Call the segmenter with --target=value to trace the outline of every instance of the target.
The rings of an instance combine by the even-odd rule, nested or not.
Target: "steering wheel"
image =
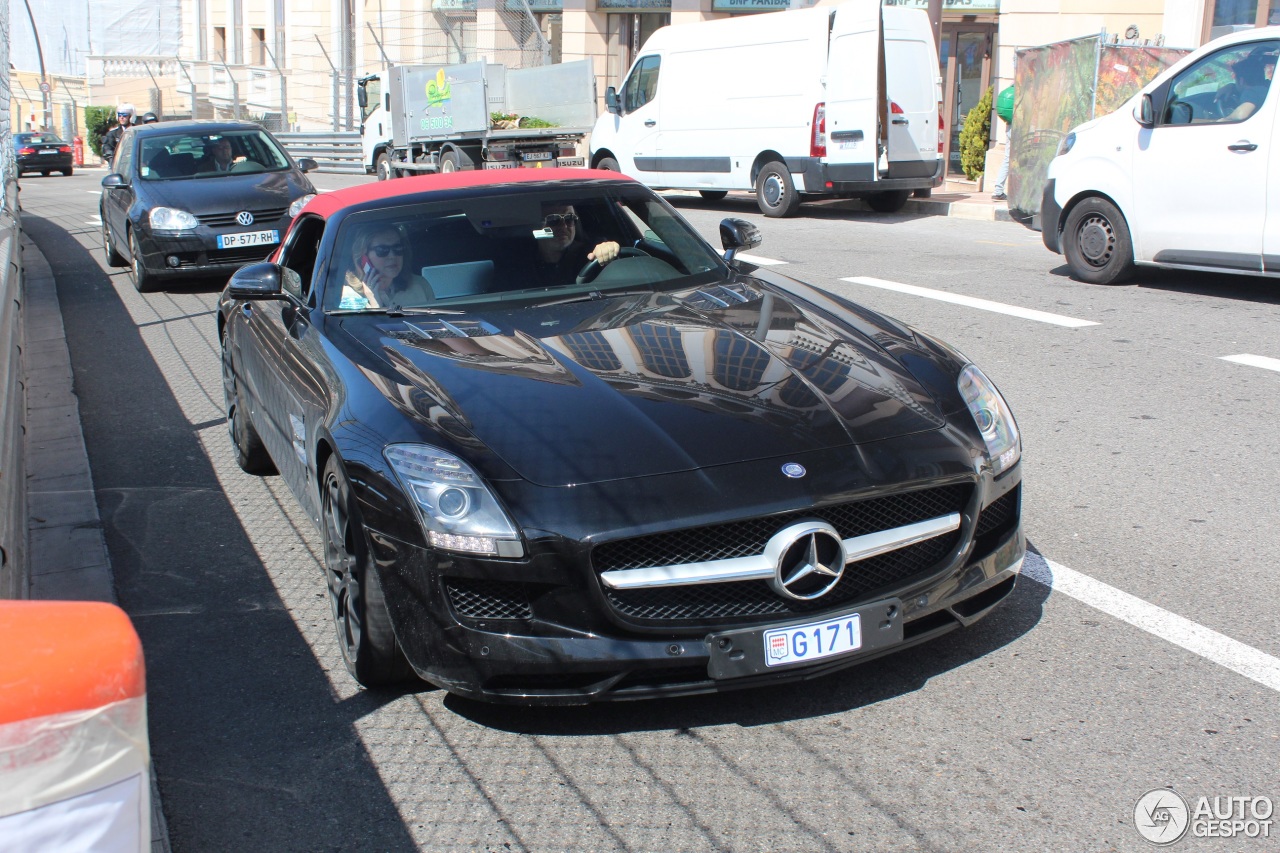
[[[1242,94],[1240,88],[1235,84],[1229,84],[1219,89],[1215,95],[1215,100],[1221,117],[1226,117],[1236,109],[1242,102]]]
[[[605,265],[594,259],[588,262],[580,271],[576,279],[576,283],[585,283],[595,280]],[[648,253],[640,249],[631,247],[621,247],[613,262],[625,257],[651,257]]]

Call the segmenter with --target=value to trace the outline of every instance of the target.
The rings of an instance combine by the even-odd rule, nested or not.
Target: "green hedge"
[[[960,135],[961,162],[964,173],[971,180],[977,180],[984,174],[986,155],[989,145],[991,126],[991,116],[993,105],[993,86],[988,88],[978,102],[967,114]]]
[[[87,106],[85,110],[85,125],[87,137],[86,142],[93,153],[101,157],[102,153],[101,146],[102,137],[116,124],[116,106]]]

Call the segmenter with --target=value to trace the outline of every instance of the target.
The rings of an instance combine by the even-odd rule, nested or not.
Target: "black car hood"
[[[865,317],[839,319],[795,297],[805,286],[775,287],[760,279],[739,278],[734,284],[701,290],[603,299],[564,305],[450,315],[343,316],[341,326],[383,362],[371,371],[390,380],[376,384],[407,415],[449,425],[449,433],[484,445],[524,478],[539,485],[560,486],[668,473],[874,441],[939,428],[945,421],[936,403],[911,374],[872,339],[885,331],[869,327]]]
[[[140,200],[145,197],[147,207],[160,206],[181,208],[195,215],[234,212],[245,209],[254,211],[288,207],[296,198],[315,191],[309,180],[299,171],[292,169],[280,172],[263,172],[240,175],[231,174],[212,177],[149,181],[137,181]]]

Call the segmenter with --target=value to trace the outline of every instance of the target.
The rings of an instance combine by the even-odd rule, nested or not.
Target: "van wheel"
[[[390,158],[387,153],[383,152],[377,156],[375,166],[378,181],[384,181],[397,177],[392,168]]]
[[[611,157],[604,157],[593,167],[599,170],[618,172],[620,172],[620,166],[617,160]]]
[[[872,194],[866,198],[866,202],[872,210],[881,213],[896,213],[902,209],[911,195],[910,191],[887,191]]]
[[[1073,274],[1082,281],[1097,284],[1110,284],[1122,282],[1131,276],[1135,268],[1131,238],[1125,219],[1116,206],[1103,199],[1095,197],[1086,199],[1075,206],[1067,217],[1062,237],[1063,250]]]
[[[700,190],[700,195],[705,199],[711,201],[718,201],[727,197],[727,191],[721,190]]]
[[[795,215],[800,203],[800,196],[796,192],[789,172],[784,164],[776,161],[767,164],[763,167],[757,179],[756,191],[758,206],[766,216],[774,218],[789,217]]]

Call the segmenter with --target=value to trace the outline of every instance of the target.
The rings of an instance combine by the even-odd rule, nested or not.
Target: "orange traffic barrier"
[[[0,740],[0,850],[14,852],[84,850],[136,853],[150,848],[150,796],[144,661],[141,645],[128,617],[115,605],[93,602],[0,601]]]

